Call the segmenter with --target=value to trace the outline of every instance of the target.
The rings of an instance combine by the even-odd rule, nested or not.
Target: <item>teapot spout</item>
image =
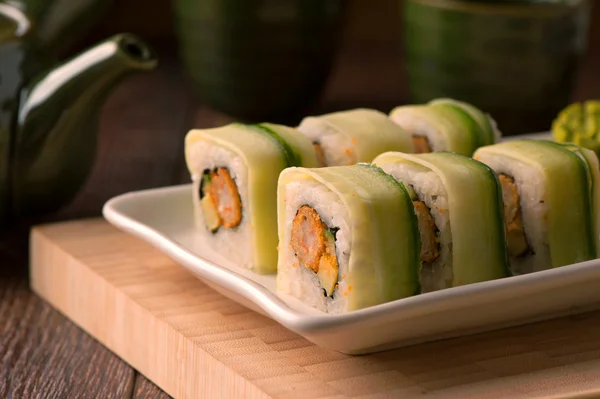
[[[34,78],[27,87],[22,90],[12,144],[11,170],[12,214],[17,217],[30,216],[53,212],[72,199],[86,179],[92,167],[96,150],[98,116],[106,98],[121,80],[130,74],[154,69],[157,64],[157,57],[149,45],[132,34],[119,34],[108,39]]]

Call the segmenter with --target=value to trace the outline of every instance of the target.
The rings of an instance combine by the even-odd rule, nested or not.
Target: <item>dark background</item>
[[[75,200],[52,219],[100,215],[102,204],[111,197],[129,191],[188,182],[183,156],[183,137],[191,127],[210,127],[230,122],[230,118],[212,109],[190,94],[189,85],[180,67],[170,0],[165,0],[115,0],[107,15],[70,51],[74,52],[118,32],[128,31],[139,35],[155,47],[159,56],[159,67],[151,73],[133,76],[120,85],[109,98],[102,111],[96,166],[86,185]],[[402,62],[401,0],[349,0],[349,9],[335,65],[317,107],[317,111],[325,111],[363,106],[389,111],[392,107],[408,101]],[[586,60],[581,69],[573,100],[600,98],[600,7],[596,5],[593,10]]]
[[[405,88],[401,52],[402,41],[400,19],[401,0],[348,0],[349,10],[337,63],[323,98],[324,102],[382,102],[394,104],[405,100]],[[85,39],[89,43],[108,35],[122,31],[131,31],[140,35],[164,51],[176,51],[176,43],[173,31],[173,21],[170,0],[152,0],[152,7],[148,6],[149,2],[141,0],[120,0],[111,9],[104,21]],[[600,96],[600,80],[586,79],[593,74],[600,74],[600,64],[592,62],[600,57],[600,5],[594,5],[589,38],[589,53],[582,71],[582,78],[574,96],[578,98]],[[376,74],[372,65],[376,58]]]

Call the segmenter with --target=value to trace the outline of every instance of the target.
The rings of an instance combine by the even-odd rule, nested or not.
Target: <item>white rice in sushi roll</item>
[[[439,256],[431,263],[423,262],[420,274],[421,291],[424,293],[451,287],[453,279],[452,234],[450,223],[450,213],[447,193],[441,178],[434,172],[420,165],[409,163],[389,163],[381,166],[383,170],[412,188],[417,198],[425,204],[434,220],[436,227],[439,232]]]
[[[318,153],[322,153],[322,162],[321,166],[342,165],[351,165],[358,162],[357,154],[351,139],[343,130],[325,120],[314,117],[306,117],[297,128],[315,143],[315,147]]]
[[[193,183],[193,201],[199,242],[233,263],[238,267],[246,268],[260,274],[274,274],[277,269],[278,226],[277,221],[277,184],[280,173],[287,167],[296,166],[317,167],[317,160],[310,141],[293,129],[286,126],[266,123],[250,125],[234,123],[220,127],[207,129],[192,129],[186,136],[185,147],[186,161]]]
[[[476,153],[476,159],[491,167],[498,175],[506,175],[513,179],[519,194],[523,227],[529,248],[528,253],[517,256],[511,256],[511,269],[514,274],[524,274],[547,269],[551,262],[551,257],[549,248],[547,219],[548,207],[546,198],[546,174],[540,168],[529,163],[522,162],[518,159],[504,156],[485,151],[480,151]],[[506,201],[509,193],[502,191]]]
[[[338,229],[335,235],[335,245],[339,271],[338,287],[331,297],[325,295],[316,273],[304,267],[298,267],[298,260],[293,251],[281,251],[284,257],[280,263],[296,266],[278,269],[278,289],[291,295],[310,306],[328,313],[344,313],[347,303],[347,295],[343,295],[348,289],[344,276],[348,274],[348,269],[352,236],[350,231],[349,214],[339,196],[323,185],[312,181],[287,183],[285,220],[284,243],[290,242],[291,238],[293,221],[298,209],[305,204],[317,212],[325,224],[331,228]]]
[[[370,162],[378,155],[383,152],[390,151],[413,152],[414,148],[410,135],[401,127],[390,120],[387,115],[378,110],[359,108],[317,116],[309,116],[303,119],[297,129],[312,141],[320,161],[320,166],[338,166],[351,165],[361,162]]]
[[[245,268],[250,268],[254,267],[253,248],[253,237],[252,220],[250,199],[248,193],[248,174],[247,167],[242,157],[232,150],[208,141],[200,141],[190,149],[190,158],[195,160],[195,170],[201,173],[195,172],[191,174],[193,185],[193,198],[196,226],[199,233],[199,240],[203,241],[205,245],[218,253],[223,254],[231,261]],[[201,210],[200,187],[202,179],[202,170],[213,170],[218,167],[227,168],[237,187],[242,205],[242,215],[241,222],[237,227],[230,229],[219,228],[216,232],[211,232],[204,219],[204,214]]]
[[[379,168],[365,164],[320,168],[289,168],[281,172],[278,189],[279,256],[277,274],[277,291],[294,297],[309,306],[330,314],[345,313],[413,295],[419,292],[418,280],[419,248],[417,220],[410,197],[406,189]]]

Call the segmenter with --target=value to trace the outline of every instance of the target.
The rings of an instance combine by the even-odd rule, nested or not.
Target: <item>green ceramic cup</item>
[[[217,109],[241,120],[254,121],[268,120],[275,121],[284,120],[299,115],[317,99],[323,88],[332,65],[343,20],[346,0],[176,0],[174,4],[176,24],[180,54],[194,90],[204,102]]]
[[[472,103],[493,115],[505,136],[535,131],[548,130],[555,115],[569,103],[580,63],[586,49],[591,3],[587,0],[569,0],[562,4],[500,3],[446,0],[404,0],[402,11],[406,65],[411,102],[423,103],[437,97],[451,97]]]

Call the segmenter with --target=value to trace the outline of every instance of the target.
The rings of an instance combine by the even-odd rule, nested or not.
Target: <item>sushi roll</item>
[[[561,145],[576,154],[585,164],[588,170],[587,179],[588,179],[589,199],[589,205],[591,209],[590,213],[592,225],[592,233],[594,238],[595,258],[600,257],[600,162],[596,153],[590,149],[578,146],[571,143],[565,143]]]
[[[189,131],[185,139],[185,153],[187,166],[193,182],[193,203],[199,239],[226,259],[261,274],[275,273],[277,266],[277,182],[280,171],[291,166],[317,167],[317,160],[311,142],[292,128],[280,125],[266,123],[251,125],[233,123],[222,127],[207,129],[196,129]]]
[[[282,172],[279,180],[278,197],[279,232],[280,237],[277,279],[277,290],[281,293],[288,294],[317,309],[330,314],[344,313],[414,295],[419,292],[418,274],[420,245],[415,212],[406,188],[381,170],[371,165],[360,163],[352,166],[342,166],[311,169],[303,168],[288,168]]]
[[[310,116],[303,119],[297,128],[312,141],[319,160],[319,166],[334,166],[351,165],[361,162],[369,162],[382,152],[389,151],[413,152],[413,147],[410,136],[400,127],[390,121],[386,114],[376,110],[368,109],[355,109],[346,111],[332,113],[319,116]]]
[[[420,271],[420,284],[423,292],[427,292],[505,277],[508,275],[508,260],[503,219],[503,209],[500,185],[496,176],[489,167],[468,157],[454,153],[408,154],[390,152],[379,155],[373,162],[408,188],[417,217],[421,244],[420,259],[422,263]]]
[[[414,144],[414,153],[423,153],[447,151],[469,156],[479,147],[493,144],[499,140],[501,135],[494,120],[488,115],[470,104],[452,99],[443,98],[434,100],[427,104],[398,106],[390,112],[389,118],[404,129],[410,134]]]
[[[473,157],[490,166],[499,176],[503,193],[504,211],[511,268],[512,274],[525,274],[597,258],[600,239],[598,217],[598,194],[599,184],[598,159],[592,151],[570,144],[561,144],[545,140],[515,140],[480,148]]]
[[[430,101],[429,105],[440,105],[444,104],[456,106],[464,111],[477,123],[480,128],[479,132],[480,134],[480,145],[490,145],[500,141],[502,137],[502,134],[495,120],[489,115],[471,104],[453,99],[449,98],[441,98]]]

